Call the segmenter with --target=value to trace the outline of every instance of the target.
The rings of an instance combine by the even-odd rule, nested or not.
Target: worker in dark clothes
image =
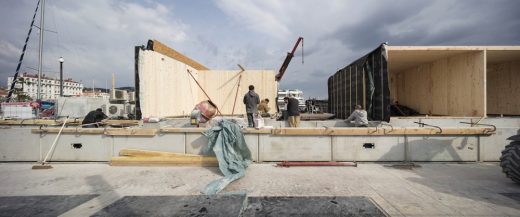
[[[287,111],[289,127],[299,127],[300,123],[300,122],[299,101],[291,95],[290,97],[285,97],[284,100],[286,103],[287,107]]]
[[[83,128],[95,128],[99,127],[99,122],[100,122],[108,117],[103,113],[101,108],[99,108],[95,110],[88,113],[83,120],[82,124],[83,126]]]
[[[244,105],[245,103],[248,122],[248,127],[255,127],[254,120],[254,114],[258,113],[258,105],[260,101],[258,94],[254,92],[254,86],[250,84],[248,93],[245,94],[243,100]]]

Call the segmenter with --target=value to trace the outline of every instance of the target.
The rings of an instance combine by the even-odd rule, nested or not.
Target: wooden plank
[[[157,40],[152,40],[153,42],[153,51],[160,53],[169,57],[175,59],[192,67],[198,70],[209,70],[209,68],[208,68],[194,60],[169,47],[162,43]]]
[[[110,163],[111,166],[218,166],[218,160],[214,157],[208,157],[204,156],[204,157],[197,159],[188,158],[180,157],[112,157]]]
[[[106,134],[104,135],[119,136],[155,136],[158,130],[159,129],[145,128],[106,128],[104,133]]]
[[[393,130],[390,128],[376,128],[370,127],[368,128],[277,128],[272,130],[272,135],[297,135],[304,136],[343,135],[360,135],[373,136],[396,135],[489,135],[493,134],[490,128],[442,128],[442,133],[436,128],[400,128],[394,127]]]
[[[103,128],[85,128],[76,127],[72,128],[64,128],[62,132],[62,134],[103,134],[105,129]],[[50,133],[54,134],[55,133],[59,133],[60,129],[61,128],[44,128],[40,129],[32,129],[31,132],[34,133]]]
[[[190,154],[186,154],[170,152],[156,151],[143,150],[135,149],[123,149],[119,151],[119,156],[134,157],[185,157],[198,158],[196,159],[203,157],[202,155]]]
[[[161,133],[201,133],[207,130],[207,128],[162,128],[158,131]],[[243,128],[245,129],[241,129],[242,133],[247,134],[269,134],[271,133],[271,129],[261,129],[247,128]]]

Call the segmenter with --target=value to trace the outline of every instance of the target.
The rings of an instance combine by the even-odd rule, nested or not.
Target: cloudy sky
[[[212,69],[236,69],[237,63],[249,69],[267,69],[278,70],[286,54],[292,47],[299,36],[304,36],[305,63],[302,64],[300,49],[292,61],[281,83],[282,88],[301,88],[307,97],[327,97],[326,79],[333,73],[376,47],[384,41],[392,45],[520,45],[520,1],[516,0],[366,0],[362,1],[348,0],[213,0],[143,0],[139,1],[109,0],[47,0],[45,26],[44,61],[44,73],[49,76],[58,76],[59,66],[57,59],[62,55],[65,60],[65,77],[80,80],[88,87],[94,86],[104,88],[110,81],[112,72],[116,74],[118,86],[134,86],[134,46],[146,44],[148,39],[157,39]],[[37,0],[0,0],[0,86],[7,87],[7,77],[14,74],[36,4]],[[36,73],[38,50],[38,30],[34,29],[21,72]]]

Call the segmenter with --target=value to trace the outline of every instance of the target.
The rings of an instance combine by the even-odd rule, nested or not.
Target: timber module
[[[365,56],[342,68],[328,79],[329,109],[339,119],[322,121],[302,121],[300,128],[288,128],[286,122],[265,118],[265,125],[273,128],[242,129],[254,162],[285,161],[431,161],[454,162],[499,161],[501,153],[507,143],[506,139],[520,131],[520,101],[516,99],[520,92],[520,46],[492,47],[414,47],[390,46],[383,44]],[[81,122],[71,119],[65,124],[48,161],[92,161],[107,162],[129,149],[133,149],[213,156],[215,153],[204,151],[209,141],[202,133],[205,129],[192,126],[188,117],[196,104],[210,97],[223,116],[234,115],[234,119],[241,119],[245,112],[240,99],[236,100],[236,93],[244,94],[251,83],[261,98],[270,98],[269,107],[276,108],[277,80],[274,70],[213,70],[155,40],[150,40],[147,45],[135,47],[136,114],[138,118],[162,117],[162,121],[155,123],[146,123],[134,121],[108,123],[106,128],[86,129],[76,126]],[[62,126],[63,118],[56,121],[32,120],[11,120],[2,122],[0,154],[1,161],[42,161],[61,129],[52,126]],[[355,105],[362,105],[367,110],[371,126],[365,128],[354,128],[342,120],[351,113]],[[127,128],[110,128],[112,124],[116,126]]]

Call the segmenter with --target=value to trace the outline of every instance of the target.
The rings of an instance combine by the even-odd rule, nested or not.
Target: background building
[[[21,94],[28,96],[32,99],[36,99],[37,97],[38,76],[35,74],[22,73],[18,78],[18,81],[15,86],[15,92],[13,93],[13,97],[16,97]],[[44,74],[41,78],[41,99],[56,99],[60,94],[60,80],[57,78],[53,78],[47,77],[46,78]],[[64,79],[63,84],[63,96],[78,96],[82,94],[83,90],[83,84],[80,83],[69,78],[70,79]],[[8,88],[10,88],[13,81],[14,77],[10,76],[12,77],[8,77]]]

